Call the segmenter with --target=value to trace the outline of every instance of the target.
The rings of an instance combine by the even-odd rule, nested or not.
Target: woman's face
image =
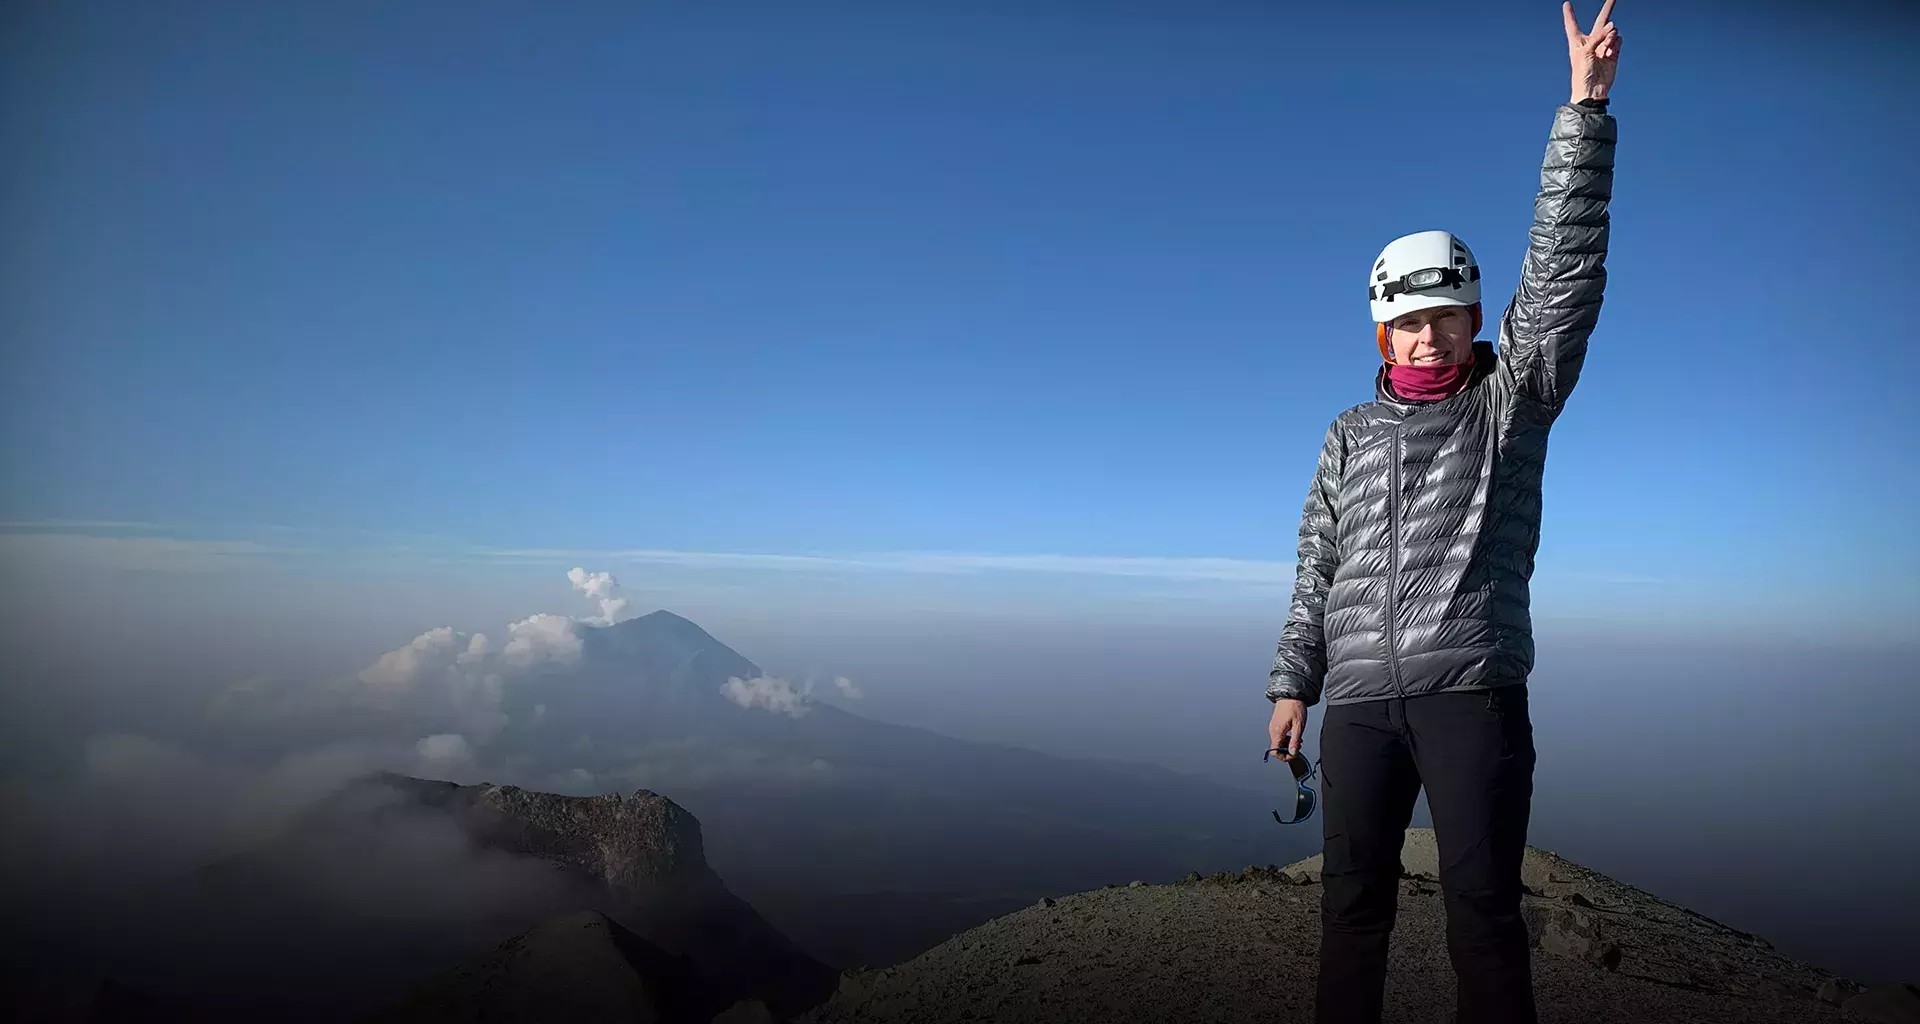
[[[1402,365],[1435,365],[1465,362],[1472,353],[1472,319],[1468,310],[1461,306],[1440,306],[1408,313],[1394,319],[1390,325],[1390,343],[1395,363]]]

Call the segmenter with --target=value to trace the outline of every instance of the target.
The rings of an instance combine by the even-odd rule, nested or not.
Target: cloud
[[[600,603],[602,615],[594,624],[609,625],[621,621],[626,617],[630,602],[620,593],[621,589],[617,579],[609,572],[590,573],[579,566],[568,571],[568,578],[579,591]]]
[[[484,742],[499,733],[509,720],[503,710],[507,687],[541,666],[569,666],[579,661],[585,648],[576,623],[562,615],[538,614],[508,625],[505,644],[497,650],[486,634],[466,634],[445,626],[426,631],[403,646],[385,654],[357,674],[365,689],[352,697],[379,710],[413,716],[424,724]]]
[[[9,777],[1,787],[11,831],[4,855],[9,877],[28,876],[53,884],[64,880],[111,879],[113,885],[134,885],[168,876],[244,849],[281,832],[294,816],[347,781],[376,770],[404,770],[412,759],[403,747],[364,741],[335,743],[289,753],[270,763],[227,762],[138,734],[100,734],[84,742],[78,773],[58,781]]]
[[[230,1006],[287,1005],[290,998],[318,1019],[358,1019],[444,962],[459,962],[543,918],[592,903],[591,891],[557,865],[479,847],[457,821],[377,784],[345,785],[377,769],[404,772],[419,753],[458,753],[461,737],[429,736],[417,743],[316,749],[270,762],[209,756],[141,735],[107,734],[88,739],[76,770],[59,778],[0,776],[6,830],[0,830],[0,867],[9,882],[8,927],[33,938],[25,965],[49,964],[82,980],[108,973],[156,996],[190,1000],[197,992],[246,997]]]
[[[862,695],[857,686],[847,677],[841,676],[835,678],[833,682],[837,690],[844,696],[850,699],[859,699]]]
[[[412,688],[424,678],[443,670],[455,661],[455,633],[451,627],[440,627],[421,634],[402,647],[381,655],[376,663],[362,670],[357,676],[370,686],[386,691],[398,691]],[[484,646],[485,636],[476,636],[472,639]]]
[[[583,643],[576,621],[562,616],[544,613],[535,615],[508,626],[509,641],[500,655],[508,664],[522,669],[545,663],[568,665],[578,662],[583,651]]]
[[[760,676],[752,679],[730,678],[722,687],[723,693],[733,702],[744,708],[760,708],[798,718],[808,712],[808,695],[796,689],[787,680],[774,677]]]
[[[635,549],[600,550],[474,548],[471,553],[481,557],[517,560],[576,560],[580,558],[713,569],[732,568],[814,572],[866,571],[935,574],[972,574],[990,572],[1061,574],[1218,581],[1291,586],[1296,570],[1294,561],[1263,561],[1232,558],[904,552],[834,555],[712,552]]]
[[[473,752],[465,736],[458,734],[437,734],[421,738],[416,744],[416,749],[423,760],[436,764],[459,764],[471,761]]]
[[[255,569],[272,558],[308,554],[305,550],[274,546],[248,540],[209,540],[138,536],[110,536],[65,532],[27,532],[17,528],[0,530],[0,561],[53,566],[151,572],[211,572]]]

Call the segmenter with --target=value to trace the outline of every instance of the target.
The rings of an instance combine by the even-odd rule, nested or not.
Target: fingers
[[[1565,31],[1570,42],[1577,43],[1581,42],[1582,34],[1574,14],[1571,2],[1563,2],[1563,14]]]
[[[1618,29],[1610,25],[1604,32],[1589,37],[1585,49],[1592,57],[1611,61],[1617,58],[1620,40]]]
[[[1269,725],[1269,751],[1285,751],[1288,756],[1298,755],[1304,734],[1307,714],[1303,703],[1296,701],[1282,701],[1277,703]]]
[[[1615,0],[1605,0],[1592,29],[1592,34],[1599,34],[1604,26],[1608,25]]]

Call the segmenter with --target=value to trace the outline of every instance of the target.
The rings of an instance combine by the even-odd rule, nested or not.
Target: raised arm
[[[1311,706],[1319,701],[1327,668],[1327,654],[1324,636],[1324,607],[1338,564],[1337,520],[1329,497],[1336,492],[1344,464],[1344,448],[1337,420],[1328,430],[1306,498],[1300,519],[1297,572],[1289,615],[1281,633],[1266,693],[1270,700],[1294,699]]]
[[[1563,9],[1573,84],[1570,102],[1556,110],[1542,167],[1533,223],[1517,290],[1500,323],[1501,362],[1515,397],[1543,408],[1549,418],[1557,416],[1578,379],[1586,355],[1588,339],[1597,322],[1605,284],[1616,123],[1606,109],[1620,47],[1619,31],[1610,19],[1614,0],[1606,0],[1591,32],[1580,32],[1569,3]]]

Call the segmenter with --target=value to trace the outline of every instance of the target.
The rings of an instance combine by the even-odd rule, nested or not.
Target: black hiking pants
[[[1525,685],[1513,685],[1489,691],[1443,693],[1327,707],[1320,740],[1324,848],[1321,949],[1316,1021],[1320,1024],[1376,1024],[1381,1020],[1390,935],[1396,919],[1403,841],[1419,791],[1425,786],[1438,846],[1449,955],[1457,978],[1456,1024],[1535,1024],[1527,931],[1521,913],[1521,867],[1529,818],[1535,753]]]

